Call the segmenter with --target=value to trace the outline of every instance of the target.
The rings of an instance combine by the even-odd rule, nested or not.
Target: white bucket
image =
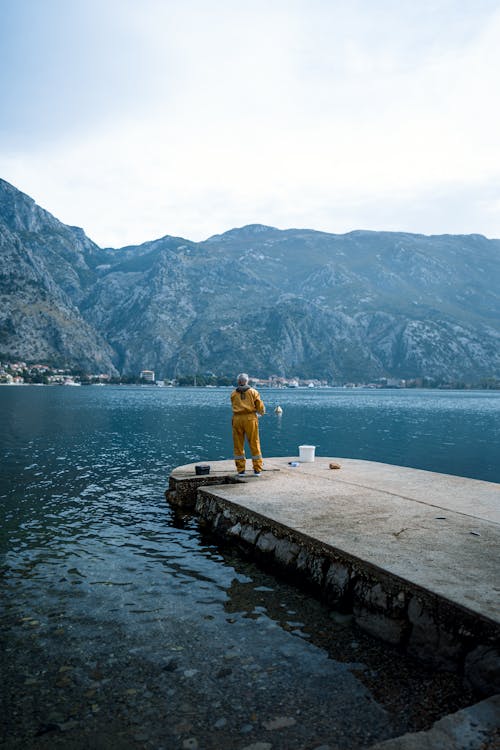
[[[300,462],[314,462],[315,458],[315,446],[309,445],[299,445],[299,458]]]

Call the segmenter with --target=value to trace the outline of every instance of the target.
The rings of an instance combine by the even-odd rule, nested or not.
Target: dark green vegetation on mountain
[[[199,243],[169,236],[134,247],[102,249],[89,240],[81,229],[64,225],[7,182],[0,180],[0,358],[67,364],[93,371],[134,374],[145,368],[155,370],[158,378],[197,372],[231,373],[244,368],[256,376],[282,375],[326,378],[333,381],[364,380],[385,376],[455,378],[473,381],[500,375],[500,240],[490,240],[480,235],[428,236],[403,233],[356,231],[341,235],[294,229],[284,231],[256,224],[232,230]]]

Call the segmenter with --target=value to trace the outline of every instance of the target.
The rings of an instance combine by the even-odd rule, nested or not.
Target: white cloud
[[[343,3],[309,2],[236,4],[147,0],[147,4],[123,3],[118,33],[134,40],[134,56],[145,50],[141,76],[150,76],[134,110],[109,90],[109,104],[80,128],[77,121],[53,138],[32,139],[0,156],[0,173],[65,222],[79,224],[101,245],[135,244],[168,233],[198,239],[250,221],[340,231],[364,227],[430,232],[479,232],[500,237],[500,220],[492,209],[500,171],[498,142],[499,102],[495,94],[499,57],[500,14],[490,2],[478,3],[476,15],[464,17],[452,2],[404,3]]]

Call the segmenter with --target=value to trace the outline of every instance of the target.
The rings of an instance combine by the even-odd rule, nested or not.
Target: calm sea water
[[[228,389],[171,389],[128,387],[2,387],[1,391],[0,543],[4,688],[4,738],[8,747],[81,747],[184,747],[240,747],[272,739],[273,748],[303,748],[331,740],[334,729],[346,749],[406,730],[419,720],[418,685],[430,686],[398,658],[392,699],[375,696],[378,665],[375,647],[305,596],[220,549],[200,534],[195,520],[176,519],[163,498],[170,470],[181,463],[232,457]],[[299,443],[316,444],[318,455],[362,458],[499,482],[500,393],[490,392],[311,390],[262,390],[269,413],[260,421],[263,456],[297,455]],[[393,703],[406,695],[415,708],[415,716]],[[284,408],[281,418],[271,413],[278,403]],[[268,724],[279,717],[279,728]]]

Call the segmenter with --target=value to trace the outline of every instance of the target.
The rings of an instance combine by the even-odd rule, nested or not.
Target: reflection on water
[[[128,388],[1,388],[0,402],[3,418],[1,480],[2,525],[0,530],[2,617],[5,683],[4,730],[7,747],[126,747],[178,747],[194,737],[200,748],[242,747],[261,740],[289,749],[335,741],[347,750],[430,721],[447,708],[468,701],[452,681],[421,674],[411,663],[386,651],[356,632],[348,618],[339,618],[303,594],[270,577],[200,535],[195,519],[179,522],[162,498],[170,469],[186,462],[227,458],[231,453],[227,390]],[[317,454],[361,457],[499,480],[493,452],[499,437],[498,398],[496,394],[293,392],[263,392],[270,413],[260,423],[265,454],[295,455],[300,442],[318,445]],[[282,418],[271,414],[277,402],[284,408]]]

